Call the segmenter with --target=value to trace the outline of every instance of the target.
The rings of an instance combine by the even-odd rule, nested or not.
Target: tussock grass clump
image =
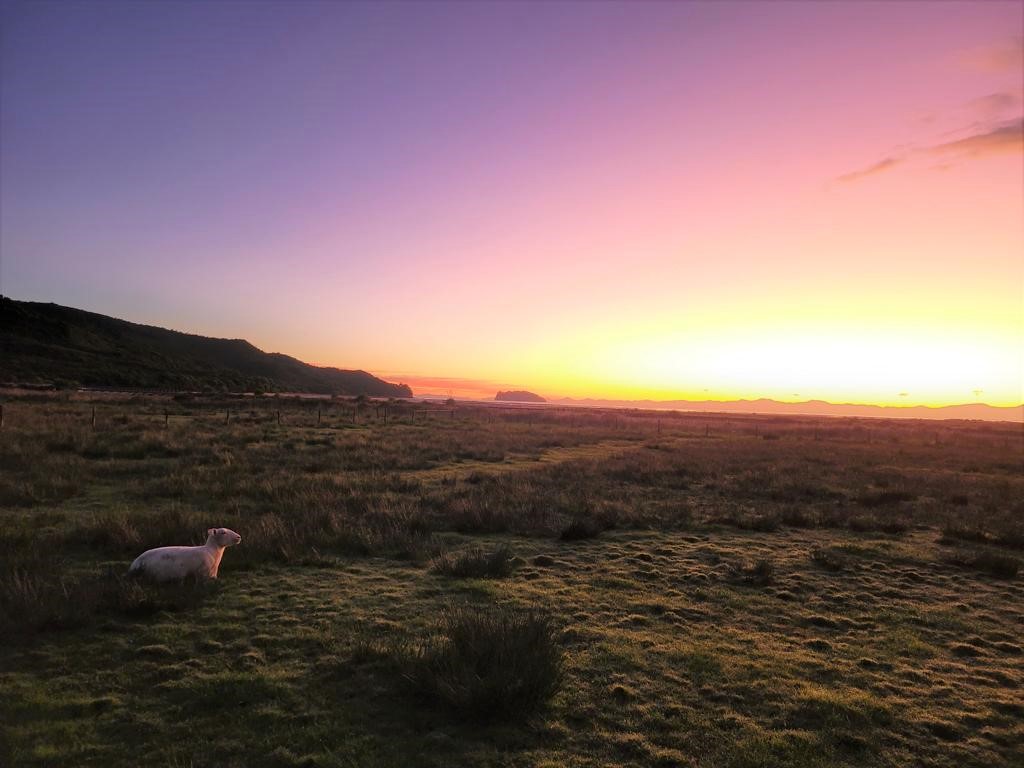
[[[943,527],[939,543],[945,545],[953,544],[959,541],[966,541],[984,544],[991,544],[1018,549],[1024,549],[1024,521],[1007,515],[1002,519],[998,518],[987,520],[988,526],[977,523],[970,523],[960,520],[951,520],[946,522]]]
[[[880,490],[880,491],[864,493],[857,498],[857,502],[863,506],[871,508],[875,508],[885,506],[891,506],[913,501],[918,497],[915,494],[900,490]]]
[[[793,727],[816,730],[826,735],[830,740],[845,741],[848,735],[867,736],[878,726],[892,723],[893,714],[883,701],[874,695],[855,689],[831,688],[815,684],[807,683],[798,695],[792,708],[787,714],[787,720]]]
[[[901,534],[906,532],[911,528],[911,524],[909,520],[902,518],[888,518],[882,520],[879,524],[878,528],[881,532],[891,534]]]
[[[73,629],[91,624],[101,617],[118,615],[134,618],[141,618],[163,611],[179,611],[193,608],[219,589],[218,582],[190,579],[180,583],[156,584],[130,577],[119,569],[109,568],[103,572],[72,577],[54,577],[42,570],[18,567],[0,574],[0,627],[7,635],[24,637],[43,632]]]
[[[384,555],[395,559],[422,562],[428,560],[436,553],[438,546],[431,531],[415,526],[409,526],[406,522],[398,520],[360,522],[346,531],[341,540],[342,548],[364,555]]]
[[[990,551],[984,551],[979,553],[974,557],[973,566],[995,577],[1005,579],[1012,579],[1018,574],[1021,564],[1020,559]]]
[[[431,570],[437,573],[457,578],[496,578],[506,576],[512,571],[514,566],[512,550],[506,545],[489,551],[479,547],[475,547],[458,552],[442,551],[431,562]]]
[[[992,542],[998,545],[1016,549],[1024,549],[1024,522],[1019,519],[1015,523],[1005,525],[994,533]]]
[[[944,559],[948,563],[962,567],[971,568],[1001,579],[1012,579],[1017,576],[1021,566],[1021,561],[1017,558],[988,550],[956,550],[946,555]]]
[[[482,608],[460,606],[449,608],[442,616],[438,635],[417,646],[408,647],[400,652],[400,668],[405,679],[417,694],[430,701],[441,704],[465,717],[481,720],[509,719],[527,715],[548,700],[558,690],[563,678],[563,654],[557,640],[557,630],[552,617],[539,611],[501,606]]]
[[[48,503],[58,503],[77,496],[83,490],[84,484],[81,478],[82,473],[75,468],[69,467],[49,473],[41,463],[30,469],[11,473],[0,479],[0,507],[25,508],[38,506]]]
[[[750,586],[765,586],[771,583],[774,577],[775,569],[774,562],[766,557],[753,562],[747,562],[735,565],[731,569],[733,581]]]
[[[780,513],[779,518],[784,525],[799,528],[815,528],[819,523],[818,516],[809,510],[801,507],[793,506],[789,506],[782,509]]]
[[[744,530],[748,530],[762,532],[772,532],[778,530],[780,522],[778,516],[774,514],[762,514],[741,517],[738,522],[738,527]]]
[[[820,567],[833,572],[839,572],[847,569],[850,564],[850,558],[844,553],[834,547],[818,547],[811,551],[811,560]]]
[[[575,518],[566,526],[561,531],[559,535],[559,540],[567,542],[595,538],[605,529],[598,521],[588,518]]]
[[[987,543],[989,540],[989,535],[984,529],[979,526],[968,524],[959,520],[947,521],[943,526],[938,543],[945,545],[950,545],[954,544],[958,541],[970,541],[982,543]]]
[[[390,663],[393,659],[393,650],[396,646],[393,640],[382,640],[378,633],[367,627],[361,627],[354,634],[349,650],[348,656],[350,661],[357,664],[381,661]]]
[[[730,512],[725,514],[711,517],[710,522],[729,525],[742,530],[761,532],[773,532],[778,530],[780,523],[780,516],[774,512],[757,513],[747,512]]]
[[[214,524],[209,515],[177,506],[157,513],[148,514],[104,513],[80,522],[74,534],[75,539],[112,556],[129,556],[155,547],[177,545],[199,545],[205,541],[207,528]]]
[[[848,527],[852,530],[858,532],[881,532],[891,534],[901,534],[910,529],[910,523],[906,519],[894,517],[879,517],[875,515],[855,515],[848,520]]]

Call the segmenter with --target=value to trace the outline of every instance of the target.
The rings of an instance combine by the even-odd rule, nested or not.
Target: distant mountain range
[[[313,366],[283,354],[263,352],[245,340],[212,338],[128,322],[103,315],[49,303],[21,302],[0,296],[0,383],[52,384],[58,386],[117,387],[160,390],[290,392],[388,397],[409,397],[413,393],[407,385],[388,383],[364,371]]]
[[[693,401],[683,400],[661,401],[646,400],[636,401],[562,398],[548,401],[555,404],[594,407],[627,407],[643,409],[725,413],[745,413],[863,417],[935,419],[952,419],[1024,422],[1024,405],[1001,407],[978,403],[964,404],[938,407],[916,406],[883,406],[864,404],[837,404],[819,400],[812,400],[801,402],[782,402],[765,398],[750,400],[720,401]]]

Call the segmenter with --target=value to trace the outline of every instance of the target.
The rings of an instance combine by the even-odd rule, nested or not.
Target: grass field
[[[0,765],[27,766],[1019,766],[1024,764],[1024,451],[1020,425],[581,411],[519,411],[461,407],[447,414],[394,403],[387,424],[375,403],[133,398],[86,400],[39,397],[7,398],[0,440]],[[217,583],[159,587],[125,579],[128,562],[152,545],[198,543],[209,526],[228,526],[243,535],[242,545],[226,552]]]

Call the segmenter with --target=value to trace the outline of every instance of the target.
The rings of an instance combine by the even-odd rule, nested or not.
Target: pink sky
[[[772,3],[478,4],[133,4],[21,6],[4,14],[0,289],[6,296],[57,302],[206,335],[238,337],[309,361],[410,377],[467,379],[577,397],[755,397],[933,405],[980,400],[1001,405],[1021,402],[1024,337],[1024,178],[1022,174],[1022,6],[1018,3]]]

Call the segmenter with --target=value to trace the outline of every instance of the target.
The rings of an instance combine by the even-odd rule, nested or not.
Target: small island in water
[[[495,397],[495,401],[507,401],[540,403],[547,402],[546,399],[532,392],[519,390],[521,391],[499,391]]]

